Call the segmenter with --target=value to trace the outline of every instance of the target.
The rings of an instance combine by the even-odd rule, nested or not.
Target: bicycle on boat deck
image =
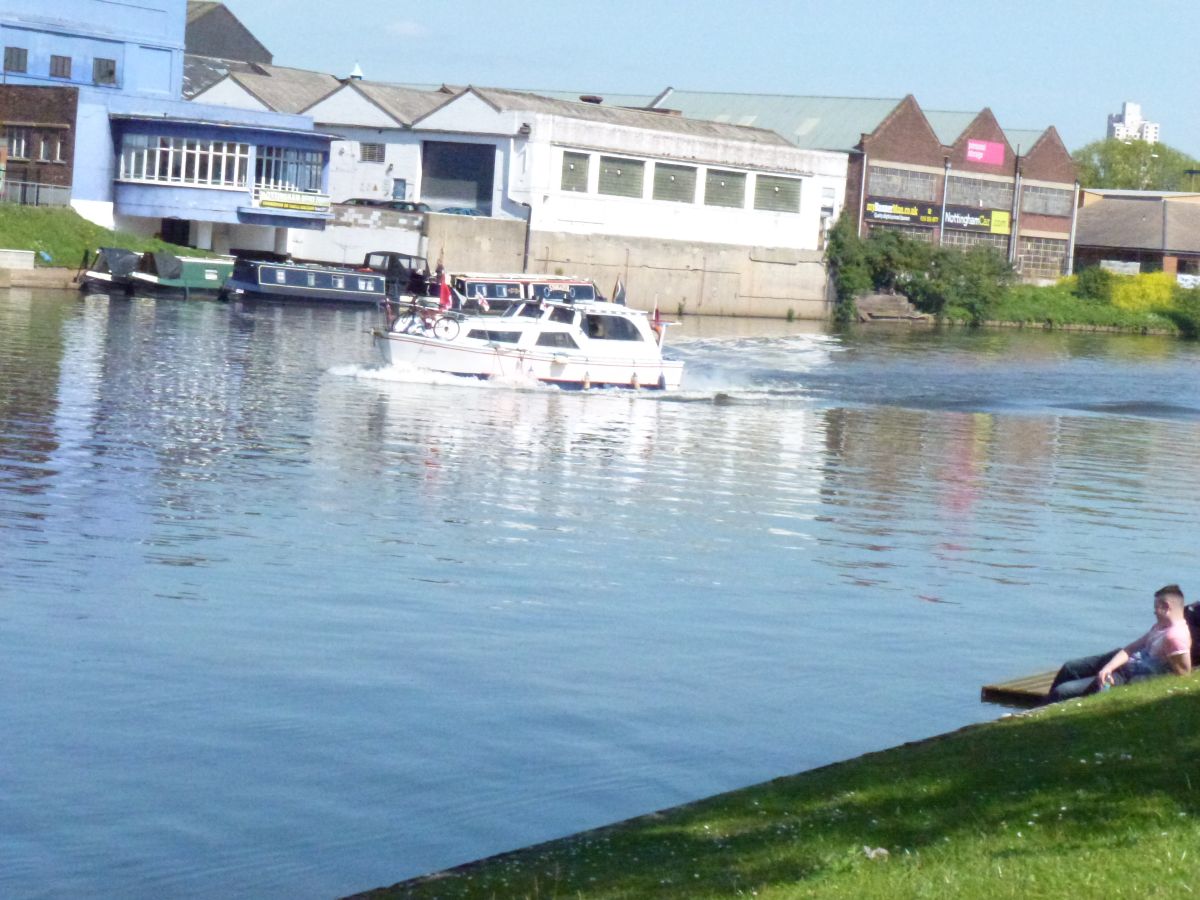
[[[387,316],[389,329],[399,333],[426,336],[431,335],[441,340],[450,341],[457,337],[460,331],[460,321],[463,317],[460,313],[450,310],[443,310],[435,301],[425,302],[420,299],[414,299],[408,304],[406,309],[393,315],[393,301],[385,301],[385,312]]]

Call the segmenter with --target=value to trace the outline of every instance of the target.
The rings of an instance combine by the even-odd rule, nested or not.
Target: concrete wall
[[[335,217],[320,231],[289,231],[287,248],[294,258],[337,263],[361,263],[367,253],[386,250],[420,256],[426,256],[426,244],[423,233],[424,215],[404,213],[379,208],[335,205],[331,208]]]
[[[830,314],[825,268],[821,252],[627,237],[588,236],[558,232],[534,231],[530,236],[529,271],[574,275],[593,279],[603,294],[610,295],[618,276],[625,281],[629,305],[649,311],[657,303],[665,315],[687,314],[787,318],[825,320]],[[448,271],[521,271],[525,237],[524,222],[476,217],[427,215],[427,256],[433,264],[441,253]]]

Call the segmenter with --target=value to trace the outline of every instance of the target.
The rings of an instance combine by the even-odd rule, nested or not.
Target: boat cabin
[[[551,300],[570,303],[595,302],[598,298],[595,284],[585,279],[538,274],[532,275],[456,274],[451,277],[451,285],[456,295],[456,307],[467,313],[483,312],[502,313],[521,300]]]

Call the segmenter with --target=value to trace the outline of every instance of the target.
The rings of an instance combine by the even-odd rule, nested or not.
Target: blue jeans
[[[1113,657],[1119,651],[1115,649],[1106,653],[1070,660],[1061,667],[1052,684],[1045,702],[1054,702],[1078,697],[1097,692],[1100,688],[1096,681],[1096,675]],[[1114,685],[1124,684],[1128,679],[1122,667],[1112,672]]]

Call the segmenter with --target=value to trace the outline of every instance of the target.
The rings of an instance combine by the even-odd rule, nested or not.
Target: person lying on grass
[[[1166,674],[1186,675],[1192,671],[1191,655],[1192,637],[1184,615],[1184,597],[1179,585],[1171,584],[1159,589],[1154,596],[1155,625],[1146,633],[1124,648],[1099,655],[1072,660],[1062,666],[1054,679],[1046,702],[1054,702],[1096,692],[1137,679]]]

